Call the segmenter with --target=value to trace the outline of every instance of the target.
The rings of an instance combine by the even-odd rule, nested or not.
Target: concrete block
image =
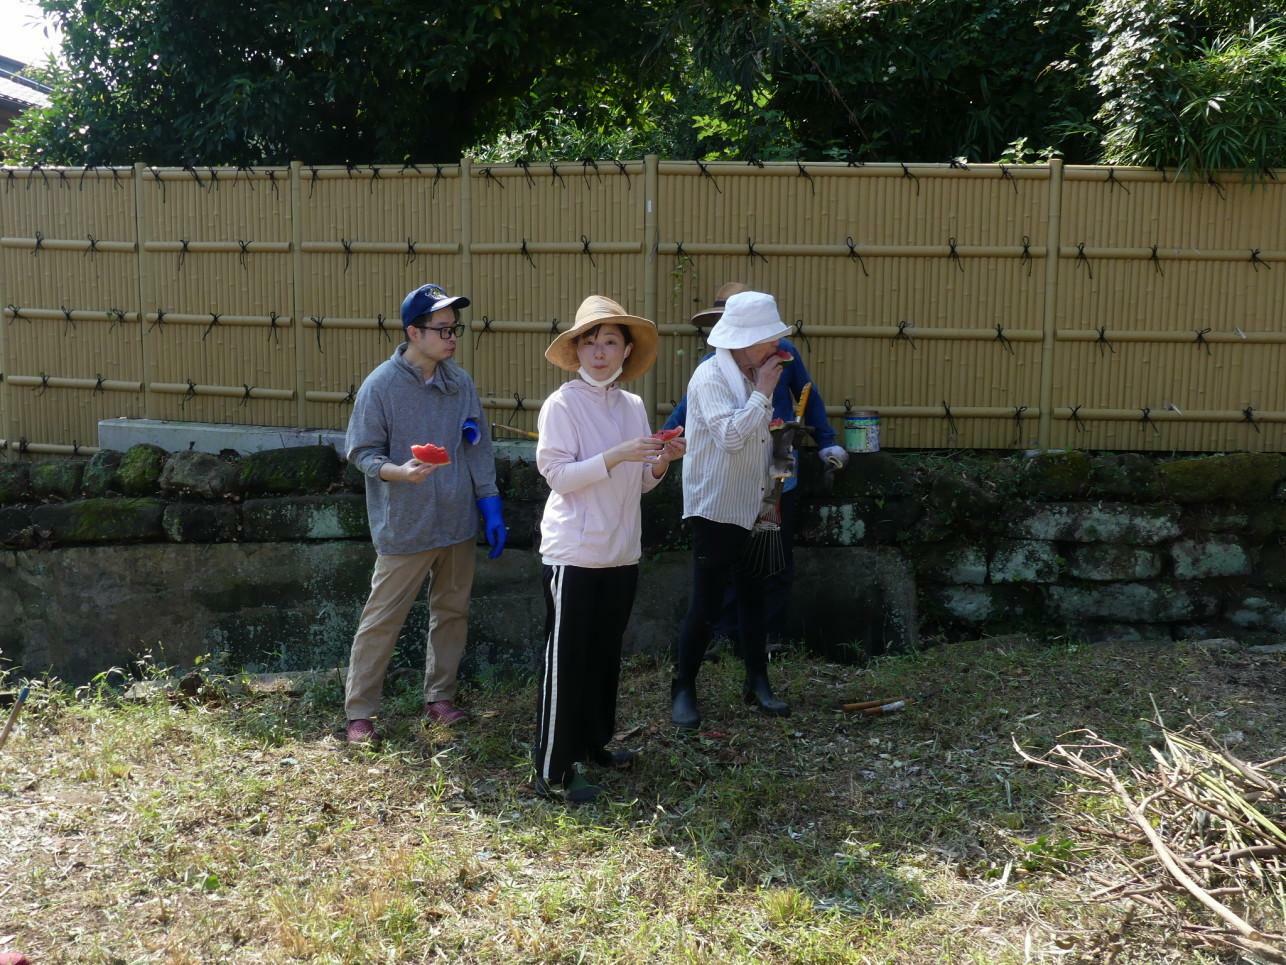
[[[1161,554],[1155,550],[1139,547],[1104,543],[1073,546],[1068,551],[1068,574],[1079,579],[1098,581],[1132,581],[1152,579],[1160,575],[1162,568]]]
[[[1177,540],[1169,547],[1173,563],[1174,576],[1179,579],[1194,579],[1245,575],[1251,572],[1251,562],[1246,548],[1234,537],[1214,535],[1203,538]]]
[[[989,575],[992,583],[1051,583],[1058,579],[1066,565],[1053,543],[1037,540],[1005,540],[999,542],[989,567]]]

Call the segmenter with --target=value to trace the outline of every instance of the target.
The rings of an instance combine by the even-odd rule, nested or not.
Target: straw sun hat
[[[717,322],[724,312],[727,301],[731,296],[749,290],[748,286],[743,283],[734,281],[726,284],[719,288],[715,295],[713,307],[701,310],[692,316],[691,323],[706,329]]]
[[[629,314],[616,302],[603,296],[591,295],[579,307],[572,327],[558,335],[545,351],[545,356],[553,365],[570,372],[577,372],[581,365],[576,350],[575,339],[598,325],[613,324],[630,330],[633,348],[624,361],[620,381],[629,381],[642,375],[652,366],[656,358],[658,334],[654,322]]]

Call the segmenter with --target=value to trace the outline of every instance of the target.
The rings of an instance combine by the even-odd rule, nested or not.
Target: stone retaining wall
[[[811,456],[803,461],[794,634],[823,651],[914,645],[922,634],[1036,629],[1071,632],[1091,638],[1232,636],[1259,641],[1286,632],[1286,499],[1280,489],[1286,466],[1276,454],[1247,454],[1162,460],[1135,454],[947,455],[938,452],[856,455],[845,471],[828,476]],[[360,476],[324,445],[225,457],[142,445],[81,460],[0,463],[0,609],[0,654],[30,670],[49,669],[76,680],[150,649],[177,661],[216,650],[261,669],[292,669],[342,660],[364,598],[372,559]],[[532,443],[499,443],[497,465],[510,531],[509,548],[500,562],[481,560],[474,606],[475,669],[530,664],[542,633],[536,530],[547,489],[534,467]],[[668,648],[686,602],[686,559],[678,472],[644,500],[645,567],[630,645],[639,651]],[[419,606],[407,630],[408,641],[422,639],[427,616]]]

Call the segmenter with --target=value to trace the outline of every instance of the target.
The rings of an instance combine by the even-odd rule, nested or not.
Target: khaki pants
[[[427,577],[429,581],[430,626],[426,650],[425,703],[456,697],[457,672],[466,644],[468,611],[475,566],[475,547],[473,539],[448,546],[410,555],[378,556],[372,579],[372,588],[353,641],[346,687],[345,709],[348,720],[371,718],[378,710],[386,670],[407,615]]]

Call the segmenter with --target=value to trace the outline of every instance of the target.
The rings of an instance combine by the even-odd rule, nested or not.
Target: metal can
[[[879,416],[876,410],[851,410],[844,415],[844,446],[849,453],[860,453],[877,452],[880,448]]]

